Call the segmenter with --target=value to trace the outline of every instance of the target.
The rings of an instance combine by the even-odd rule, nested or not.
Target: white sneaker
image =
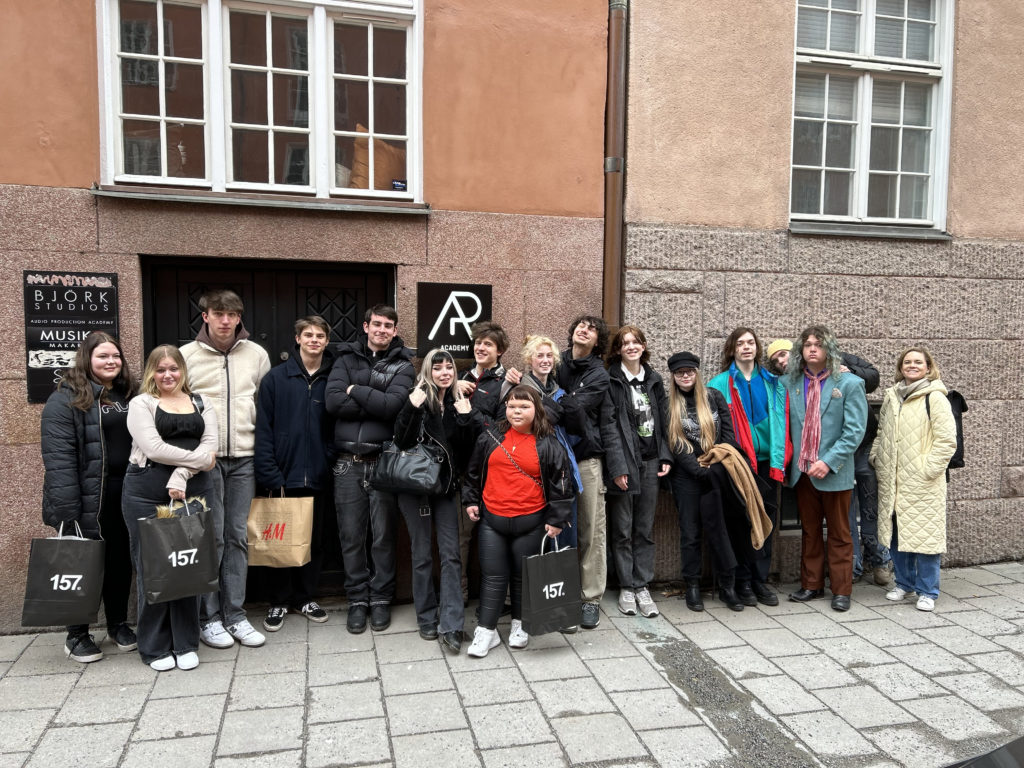
[[[497,629],[490,630],[478,626],[475,631],[473,640],[467,652],[469,656],[480,658],[485,657],[491,649],[499,645],[501,640]]]
[[[225,629],[220,619],[209,623],[202,627],[200,637],[203,643],[213,648],[223,649],[232,647],[234,644],[234,639]]]
[[[529,636],[522,628],[522,620],[512,619],[508,642],[509,647],[519,649],[527,647]]]
[[[935,600],[929,596],[925,595],[921,595],[918,599],[916,606],[918,610],[928,612],[934,612]]]
[[[176,657],[176,663],[179,670],[191,670],[196,668],[199,663],[199,658],[196,652],[188,652],[177,656]]]
[[[640,614],[646,618],[650,618],[658,616],[659,612],[650,594],[649,590],[646,587],[636,592],[636,598]]]
[[[149,666],[156,671],[160,672],[167,671],[175,668],[175,659],[173,655],[168,654],[149,663]]]
[[[265,636],[257,631],[245,618],[243,620],[233,625],[228,628],[230,635],[242,645],[248,647],[257,647],[262,646],[265,642]]]
[[[618,600],[618,608],[621,613],[628,616],[632,616],[637,614],[637,606],[635,593],[631,590],[625,589],[621,589]]]
[[[898,586],[896,586],[886,593],[886,599],[893,601],[902,601],[905,597],[914,595],[914,591],[908,591],[903,589]]]

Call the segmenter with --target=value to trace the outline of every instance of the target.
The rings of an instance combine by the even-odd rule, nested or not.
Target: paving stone
[[[991,638],[996,635],[1014,634],[1020,630],[1017,625],[1001,619],[986,611],[978,610],[969,610],[948,614],[948,619],[954,623],[980,635]]]
[[[936,684],[928,677],[916,671],[906,664],[897,663],[884,665],[856,668],[852,671],[871,684],[888,698],[897,701],[942,694],[944,689]]]
[[[1024,656],[1024,634],[1016,634],[1014,635],[1003,635],[993,637],[993,641],[999,645],[1009,649],[1023,656]]]
[[[592,714],[615,711],[615,705],[595,679],[591,677],[582,677],[555,681],[534,683],[531,687],[538,703],[548,718]]]
[[[378,680],[379,676],[376,657],[373,651],[357,651],[346,653],[321,654],[311,646],[310,651],[308,673],[308,686],[315,686]]]
[[[1003,575],[984,568],[976,567],[969,568],[958,568],[956,572],[957,578],[981,586],[986,586],[996,584],[1006,583],[1009,579]]]
[[[343,612],[339,617],[339,623],[331,621],[327,623],[308,626],[307,639],[310,650],[311,656],[322,654],[333,654],[372,651],[375,645],[374,639],[375,635],[369,630],[357,635],[349,633],[343,626],[348,612]]]
[[[302,745],[304,707],[288,707],[273,709],[251,710],[228,712],[224,717],[217,749],[218,756],[268,752],[289,749],[299,749]]]
[[[808,603],[798,602],[788,600],[788,594],[799,589],[799,584],[791,584],[787,585],[778,585],[777,590],[780,602],[778,606],[774,606],[758,605],[755,609],[771,617],[775,617],[787,615],[809,614],[815,612]],[[744,612],[751,609],[746,608]]]
[[[308,639],[308,629],[313,623],[297,611],[289,609],[282,627],[273,633],[266,630],[262,623],[266,615],[266,611],[249,611],[249,620],[256,629],[264,634],[269,646],[277,647],[284,643],[295,642],[307,643]]]
[[[14,662],[24,650],[31,644],[35,637],[34,635],[28,634],[26,635],[16,635],[0,636],[0,661],[5,662]]]
[[[952,626],[918,630],[918,634],[923,638],[941,647],[954,654],[966,654],[986,652],[993,652],[1000,649],[997,645],[977,634],[959,626]]]
[[[507,703],[467,708],[466,712],[479,749],[518,746],[555,740],[550,728],[537,703],[533,701]]]
[[[1024,564],[1018,561],[1007,561],[1009,562],[987,564],[981,567],[987,570],[1005,577],[1019,581],[1024,581]]]
[[[976,584],[970,581],[959,578],[944,578],[941,579],[940,590],[942,595],[948,595],[958,599],[971,598],[986,596],[991,596],[999,594],[991,589]]]
[[[596,637],[594,632],[579,632],[573,635],[561,635],[561,633],[554,633],[567,639],[568,643],[583,660],[603,658],[622,658],[639,655],[639,652],[629,639],[620,632],[606,632]]]
[[[146,740],[209,734],[218,732],[227,695],[209,695],[156,700],[151,700],[146,703],[133,736],[133,740]]]
[[[314,723],[367,718],[384,716],[381,688],[379,682],[367,682],[365,683],[353,683],[331,686],[320,686],[309,689],[310,693],[308,719],[310,723]]]
[[[959,741],[983,736],[1002,735],[1006,733],[1000,725],[956,696],[946,696],[907,701],[902,705],[915,716],[950,740]]]
[[[909,645],[919,642],[918,636],[913,632],[888,619],[878,618],[873,620],[850,622],[845,625],[853,632],[859,635],[875,645],[886,648],[898,645]]]
[[[462,730],[393,737],[392,743],[395,759],[395,768],[421,768],[425,766],[438,764],[442,755],[445,764],[465,768],[482,765],[475,751],[472,733],[467,729]]]
[[[489,651],[486,657],[482,658],[469,657],[466,651],[473,633],[470,633],[463,645],[463,651],[458,655],[442,652],[447,663],[452,672],[475,671],[513,666],[516,664],[507,646],[503,643]],[[384,663],[382,658],[380,663]]]
[[[552,719],[551,724],[568,755],[572,764],[617,760],[639,757],[647,757],[647,751],[628,724],[619,714],[597,714]]]
[[[396,736],[466,728],[465,716],[455,690],[444,691],[396,696],[392,696],[387,699],[387,714],[390,725],[391,735]]]
[[[856,601],[851,601],[850,609],[844,612],[836,611],[831,608],[831,599],[826,592],[826,599],[810,601],[808,604],[815,610],[839,623],[867,620],[878,618],[878,615],[873,608]]]
[[[12,665],[13,662],[0,662],[0,678],[2,678],[7,671]]]
[[[347,764],[365,764],[391,761],[391,752],[386,721],[383,717],[363,720],[338,722],[310,726],[306,746],[305,767],[310,768],[324,768],[337,765],[342,761]],[[435,760],[433,765],[443,761]]]
[[[1002,595],[1020,602],[1024,602],[1024,584],[1020,578],[1007,584],[994,585],[988,588],[995,594]]]
[[[149,665],[142,662],[140,656],[134,652],[129,653],[106,654],[102,661],[85,665],[78,683],[78,687],[136,684],[151,684],[158,675]]]
[[[307,667],[307,645],[298,643],[287,643],[279,646],[269,646],[265,645],[259,648],[247,648],[239,654],[235,669],[235,675],[262,674],[271,674],[289,672],[305,672]]]
[[[608,692],[631,690],[651,690],[669,686],[667,681],[644,657],[631,657],[623,659],[597,659],[588,661],[587,665],[603,689]]]
[[[931,643],[924,643],[917,645],[892,647],[890,651],[896,658],[924,674],[929,676],[946,673],[975,671],[970,664],[940,647]]]
[[[678,628],[681,624],[688,624],[715,621],[714,617],[706,611],[702,612],[691,611],[687,608],[684,600],[680,598],[668,599],[659,603],[659,607],[662,617]],[[703,596],[707,599],[707,593]]]
[[[935,766],[952,764],[956,757],[934,733],[919,725],[887,728],[879,729],[866,734],[881,750],[899,761],[901,765],[907,768],[935,768]]]
[[[747,607],[741,612],[735,612],[723,605],[712,606],[708,604],[706,612],[735,632],[751,630],[774,629],[782,628],[779,621],[754,607]]]
[[[762,654],[769,658],[806,654],[814,652],[814,648],[809,645],[796,634],[785,628],[758,630],[739,632],[739,636]]]
[[[964,604],[970,607],[983,610],[1006,620],[1015,620],[1024,618],[1024,602],[1004,596],[992,596],[963,600]]]
[[[530,635],[526,650],[533,651],[565,648],[569,646],[568,636],[558,632],[551,632],[541,635]],[[609,627],[607,631],[603,634],[599,644],[603,644],[604,636],[617,635],[621,636],[621,633],[617,632],[614,627]],[[502,638],[507,641],[509,628],[503,622],[500,626]],[[576,637],[582,634],[593,635],[594,630],[585,633],[577,632]],[[520,653],[523,649],[509,649],[513,653]]]
[[[449,669],[444,659],[439,658],[433,660],[417,662],[408,662],[380,665],[380,672],[383,689],[385,696],[453,689],[454,685]]]
[[[834,621],[829,617],[816,612],[809,612],[777,617],[777,622],[805,640],[842,636],[850,634],[849,628]]]
[[[876,753],[876,748],[848,724],[836,715],[828,711],[822,711],[785,716],[781,719],[816,755],[833,756],[847,759],[852,756]]]
[[[917,629],[931,627],[951,626],[951,622],[940,613],[917,611],[914,603],[906,602],[904,603],[891,603],[885,606],[880,606],[874,610],[884,618],[888,619],[908,629]]]
[[[700,725],[702,721],[679,693],[675,689],[668,688],[648,691],[628,691],[613,693],[611,697],[618,709],[636,731],[642,730]]]
[[[838,662],[844,667],[856,664],[881,664],[893,662],[893,657],[878,647],[858,636],[841,637],[812,640],[811,644]]]
[[[445,655],[438,642],[426,642],[419,636],[418,632],[400,632],[398,633],[379,633],[374,636],[374,643],[380,665],[404,662],[421,661],[441,658]]]
[[[207,768],[211,762],[216,741],[216,736],[210,735],[185,738],[130,742],[120,768],[152,768],[156,766],[172,766],[176,768]]]
[[[69,696],[55,719],[55,725],[81,725],[132,720],[134,724],[146,701],[152,686],[135,684],[130,686],[117,686],[82,688],[76,688]]]
[[[769,711],[776,715],[792,714],[803,712],[820,710],[825,708],[821,701],[790,678],[781,675],[773,677],[764,677],[745,680],[742,683]]]
[[[295,750],[277,751],[272,753],[241,756],[223,756],[216,758],[213,764],[213,768],[302,768],[302,750],[296,748]]]
[[[997,710],[1024,707],[1024,697],[1019,692],[987,673],[976,673],[935,677],[936,682],[983,711],[989,712]]]
[[[520,747],[515,747],[499,749],[481,750],[481,754],[485,768],[524,768],[528,766],[543,766],[553,768],[568,768],[569,764],[558,743],[543,743]]]
[[[988,672],[1009,685],[1018,686],[1024,686],[1024,660],[1018,655],[1008,651],[1002,651],[994,653],[968,655],[965,659],[981,669]]]
[[[7,676],[0,680],[0,711],[12,711],[39,708],[58,708],[62,705],[79,678],[78,674],[58,674],[56,675],[19,676]]]
[[[62,635],[60,645],[33,643],[22,650],[17,659],[11,664],[4,678],[18,676],[66,674],[73,673],[80,674],[89,667],[103,666],[110,657],[108,655],[103,662],[84,664],[72,661],[64,656]]]
[[[256,675],[239,675],[235,677],[228,700],[228,710],[262,709],[293,706],[304,706],[306,698],[306,672],[302,671]]]
[[[28,760],[31,756],[30,752],[7,753],[0,752],[0,768],[21,768]]]
[[[732,756],[727,748],[709,727],[699,726],[698,727],[680,728],[646,731],[639,736],[662,768],[701,768],[714,765],[726,765]]]
[[[198,654],[201,666],[210,663],[230,663],[233,667],[240,654],[242,647],[238,642],[227,648],[212,648],[200,642],[197,652]],[[253,649],[245,649],[247,652]]]
[[[775,662],[785,673],[804,687],[812,690],[831,687],[848,685],[856,683],[856,679],[851,675],[838,663],[824,654],[817,653],[812,655],[777,658]]]
[[[31,750],[40,739],[56,712],[56,709],[32,709],[28,710],[4,712],[2,716],[3,726],[3,740],[0,752],[19,752]]]
[[[92,768],[115,768],[118,764],[134,724],[127,722],[74,727],[50,728],[43,736],[27,764],[28,768],[51,768],[56,765],[66,765],[72,755],[74,764],[88,766]]]
[[[899,707],[872,687],[867,685],[825,689],[816,691],[816,695],[837,714],[858,730],[871,727],[914,722],[915,718]]]
[[[778,667],[753,648],[742,646],[734,648],[713,649],[706,652],[708,656],[733,678],[738,680],[747,677],[776,675],[780,671]]]
[[[453,673],[455,685],[465,707],[533,699],[533,695],[517,666],[485,670]],[[570,679],[566,684],[574,682]]]
[[[554,649],[514,654],[514,658],[526,680],[530,682],[545,680],[590,676],[590,671],[577,656],[572,648],[567,647],[562,649]]]
[[[158,675],[149,698],[153,699],[228,693],[232,684],[234,669],[234,662],[224,662],[208,663],[200,662],[200,666],[195,671],[169,671]]]
[[[688,624],[679,626],[679,631],[690,640],[699,648],[703,650],[725,647],[746,645],[741,637],[717,622],[707,623]]]

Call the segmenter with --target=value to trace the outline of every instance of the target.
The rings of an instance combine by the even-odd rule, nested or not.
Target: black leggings
[[[479,557],[481,572],[480,607],[479,626],[489,629],[494,629],[501,614],[505,596],[511,585],[512,615],[514,619],[521,619],[522,589],[522,558],[538,553],[544,528],[544,509],[528,515],[513,517],[505,517],[492,514],[481,505],[481,514],[479,530]]]

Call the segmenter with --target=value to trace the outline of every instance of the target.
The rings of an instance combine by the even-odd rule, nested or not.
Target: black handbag
[[[540,554],[524,558],[522,572],[522,600],[521,609],[523,630],[532,635],[539,635],[579,624],[582,606],[578,554],[577,549],[572,547],[558,548],[557,543],[544,533],[541,543]],[[548,539],[552,542],[552,549],[545,554],[545,544]]]
[[[192,514],[187,503],[180,515],[171,517],[151,518],[139,520],[140,568],[146,600],[150,605],[212,592],[219,588],[219,566],[216,547],[216,536],[211,511],[205,510]]]
[[[84,538],[76,521],[75,528],[78,535],[63,535],[63,522],[56,537],[33,539],[31,545],[21,626],[49,626],[91,624],[96,622],[103,586],[105,541],[101,540]]]
[[[422,496],[441,495],[447,490],[450,475],[445,466],[448,462],[446,450],[434,440],[424,433],[421,425],[420,435],[415,445],[407,449],[400,449],[391,441],[384,443],[383,450],[376,463],[370,481],[372,487],[381,491]]]

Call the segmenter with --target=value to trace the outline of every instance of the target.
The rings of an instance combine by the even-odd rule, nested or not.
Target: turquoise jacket
[[[759,444],[766,436],[769,442],[768,453],[771,477],[781,482],[785,477],[785,468],[789,455],[787,437],[788,404],[786,390],[779,378],[762,367],[756,367],[766,390],[768,415],[767,424],[756,425],[752,431],[750,420],[750,414],[746,413],[732,373],[735,367],[731,366],[730,370],[724,371],[711,379],[707,384],[724,395],[732,418],[735,437],[740,448],[751,462],[755,475],[757,470],[757,448],[754,437],[756,432]]]

